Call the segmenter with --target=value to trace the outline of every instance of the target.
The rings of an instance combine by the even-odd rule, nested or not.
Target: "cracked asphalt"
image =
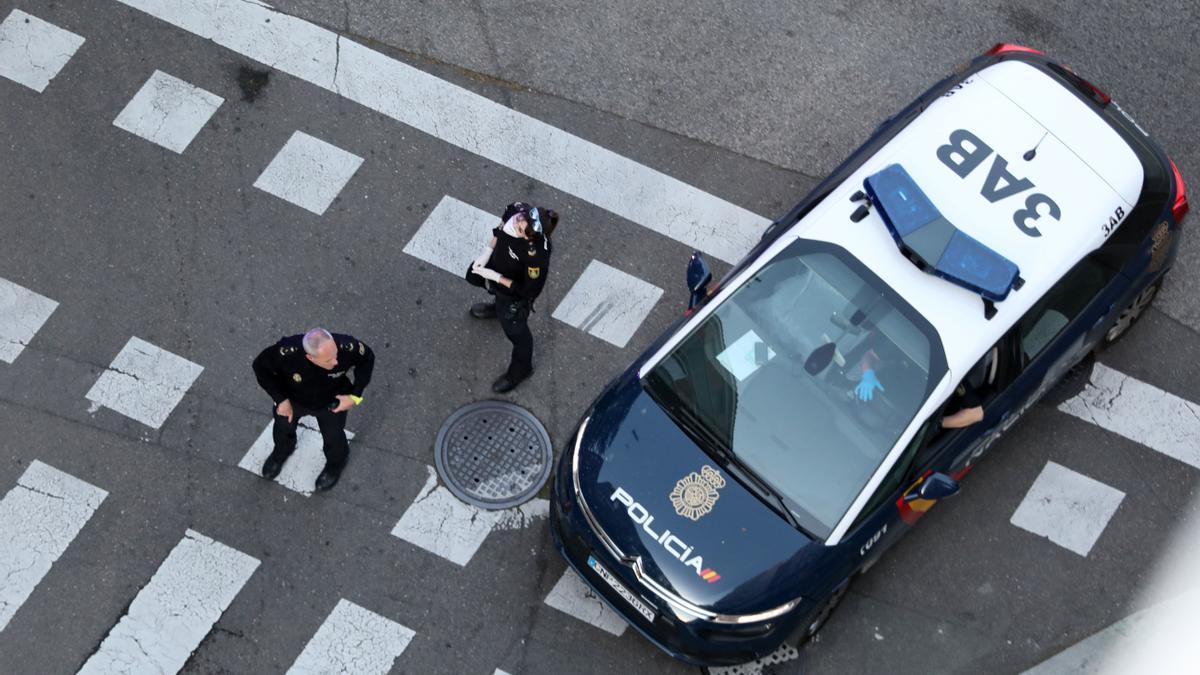
[[[111,1],[0,0],[0,19],[16,7],[88,39],[42,95],[0,79],[0,275],[61,303],[14,364],[0,364],[0,491],[11,489],[30,462],[39,459],[110,494],[0,636],[0,673],[75,672],[101,642],[189,527],[262,562],[183,670],[192,673],[285,672],[342,597],[417,631],[393,673],[690,673],[630,631],[616,639],[541,602],[564,571],[541,517],[495,529],[463,568],[389,535],[425,485],[436,429],[460,405],[487,398],[509,350],[497,326],[470,321],[465,311],[479,295],[460,280],[401,251],[444,194],[498,210],[514,199],[554,205],[562,214],[552,275],[533,319],[537,374],[511,398],[541,418],[560,453],[581,410],[687,304],[682,277],[690,249],[596,207]],[[1103,85],[1164,145],[1193,184],[1200,185],[1200,152],[1194,141],[1197,7],[1192,3],[868,3],[810,7],[784,2],[605,3],[417,2],[278,0],[274,5],[769,218],[784,213],[881,120],[967,57],[1004,38],[1041,46]],[[962,496],[937,507],[852,589],[817,642],[768,673],[1020,672],[1132,612],[1196,494],[1196,470],[1043,404],[1032,408],[966,479]],[[317,323],[367,340],[377,350],[376,378],[346,425],[355,435],[349,467],[335,490],[305,498],[237,467],[270,418],[270,402],[255,384],[249,362],[264,345]],[[1162,299],[1101,362],[1188,400],[1200,401],[1199,241],[1190,232]],[[1086,559],[1010,525],[1008,520],[1048,459],[1120,488],[1128,496]],[[106,409],[90,410],[84,394],[134,335],[205,367],[162,428],[155,431]],[[622,350],[552,319],[550,313],[592,259],[601,259],[664,289],[663,299]],[[251,187],[275,154],[300,129],[366,160],[324,215],[317,216]],[[115,117],[156,69],[217,94],[226,101],[184,153],[178,155],[112,126]]]

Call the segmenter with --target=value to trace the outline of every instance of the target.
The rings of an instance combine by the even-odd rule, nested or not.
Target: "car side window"
[[[1017,333],[1026,363],[1037,357],[1072,320],[1076,318],[1116,275],[1115,269],[1101,263],[1097,256],[1090,256],[1082,260],[1039,300],[1018,323]]]
[[[928,439],[930,428],[937,416],[935,415],[922,424],[884,480],[880,483],[871,499],[864,507],[850,530],[855,530],[895,493],[898,488],[909,478],[909,472],[918,453]]]

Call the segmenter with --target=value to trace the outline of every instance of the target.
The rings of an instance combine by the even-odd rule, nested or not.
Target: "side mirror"
[[[960,489],[960,484],[956,481],[942,473],[933,473],[923,481],[919,490],[906,496],[906,500],[910,501],[917,498],[936,501],[956,495]]]
[[[708,292],[708,285],[712,279],[712,272],[699,251],[695,251],[689,261],[687,271],[687,284],[690,295],[688,309],[692,309],[702,302]]]

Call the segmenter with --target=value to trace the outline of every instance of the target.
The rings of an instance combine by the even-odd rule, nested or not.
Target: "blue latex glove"
[[[861,379],[855,388],[855,393],[860,401],[872,401],[875,390],[885,391],[878,379],[873,368],[865,370]]]

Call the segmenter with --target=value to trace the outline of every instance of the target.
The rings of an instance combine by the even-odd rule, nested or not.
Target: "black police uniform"
[[[263,350],[253,361],[253,369],[258,382],[271,398],[276,407],[284,400],[290,400],[294,413],[291,422],[274,412],[273,438],[274,449],[263,470],[275,460],[280,466],[292,453],[296,445],[296,426],[303,415],[311,415],[316,418],[322,435],[326,466],[317,483],[327,489],[335,482],[347,460],[348,444],[344,429],[348,411],[336,413],[329,409],[337,403],[336,395],[349,395],[361,397],[371,378],[375,359],[373,351],[364,343],[351,336],[333,333],[332,337],[337,347],[337,365],[331,370],[323,369],[306,358],[301,334],[282,338],[277,343]],[[355,371],[353,381],[346,375],[351,368]]]
[[[543,237],[541,242],[508,235],[501,226],[493,229],[496,244],[486,266],[513,282],[508,288],[500,284],[489,284],[496,297],[496,313],[506,336],[513,346],[509,365],[505,375],[495,384],[498,390],[510,389],[532,373],[533,338],[527,322],[534,302],[544,287],[549,269],[551,245],[549,237]],[[511,217],[523,204],[517,203],[506,208],[505,215]],[[501,385],[505,378],[510,386]]]

